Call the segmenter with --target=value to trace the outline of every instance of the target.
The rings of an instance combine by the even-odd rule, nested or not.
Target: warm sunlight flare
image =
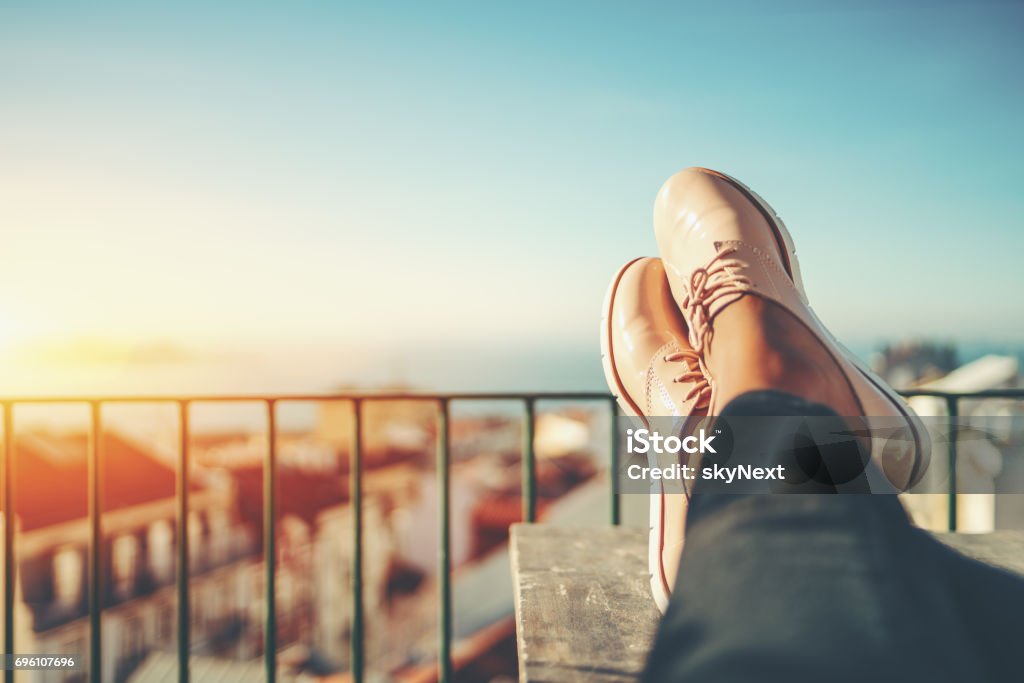
[[[23,332],[16,320],[4,312],[0,311],[0,354],[7,354],[20,342]]]

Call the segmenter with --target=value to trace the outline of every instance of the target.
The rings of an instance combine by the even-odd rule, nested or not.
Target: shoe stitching
[[[667,350],[675,346],[675,342],[670,340],[657,349],[648,365],[646,376],[646,386],[645,393],[646,415],[652,415],[656,414],[654,408],[652,384],[657,379],[654,366],[658,357],[663,357]],[[662,391],[665,385],[661,385]]]
[[[656,351],[652,365],[648,368],[653,375],[653,364],[660,355],[663,362],[670,363],[682,362],[686,370],[672,379],[672,383],[693,383],[683,400],[684,404],[694,400],[691,411],[709,407],[712,389],[706,377],[701,368],[700,355],[691,349],[683,349],[674,340],[665,344]],[[667,387],[659,380],[666,403],[678,411],[678,408],[667,392]]]
[[[716,246],[727,245],[736,248],[737,251],[748,250],[755,254],[760,264],[770,271],[768,280],[772,288],[771,294],[777,299],[781,299],[781,294],[777,286],[777,282],[785,283],[792,289],[796,289],[791,277],[779,263],[778,255],[770,253],[759,247],[737,240],[725,240],[716,243]]]
[[[648,365],[645,380],[645,395],[644,399],[645,409],[645,414],[649,416],[652,412],[652,403],[651,398],[652,390],[651,386],[654,378],[654,372],[653,365]]]
[[[656,376],[654,380],[657,383],[660,396],[662,401],[662,405],[666,407],[672,416],[680,416],[680,410],[671,396],[664,382]],[[657,415],[658,413],[651,413]]]

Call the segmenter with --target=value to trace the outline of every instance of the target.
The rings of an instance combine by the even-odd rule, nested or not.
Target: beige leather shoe
[[[925,468],[929,445],[924,427],[904,401],[830,334],[811,309],[802,288],[795,248],[785,225],[766,202],[738,181],[723,174],[703,168],[689,168],[671,177],[659,191],[654,208],[655,232],[672,293],[686,321],[691,347],[700,354],[706,349],[714,333],[714,316],[744,295],[758,296],[784,307],[821,341],[844,373],[870,429],[873,423],[891,425],[895,421],[906,425],[914,435],[909,439],[872,439],[872,456],[890,483],[900,491],[913,484]],[[711,414],[723,407],[714,404],[714,379],[702,364],[703,370],[712,386]]]
[[[711,390],[700,370],[697,354],[690,347],[684,321],[672,297],[661,260],[654,258],[640,258],[626,264],[615,275],[605,297],[601,336],[603,366],[607,382],[623,412],[648,426],[648,416],[699,417],[706,415]],[[652,591],[659,609],[665,610],[674,581],[682,548],[687,498],[685,492],[671,492],[658,480],[652,483],[650,514],[649,563]]]

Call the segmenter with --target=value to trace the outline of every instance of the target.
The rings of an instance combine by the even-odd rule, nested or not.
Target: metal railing
[[[997,389],[973,392],[954,392],[924,389],[916,389],[900,392],[905,398],[928,397],[944,400],[949,421],[946,436],[948,443],[948,457],[947,525],[948,531],[956,531],[958,511],[957,502],[958,454],[958,443],[960,408],[960,400],[999,398],[1015,400],[1024,400],[1024,389]]]
[[[90,681],[102,681],[103,569],[101,511],[102,407],[109,404],[172,404],[178,407],[179,443],[176,478],[177,598],[177,655],[180,681],[188,682],[191,638],[188,507],[189,503],[189,479],[190,407],[206,403],[256,403],[265,406],[268,445],[263,462],[263,556],[265,579],[264,661],[267,681],[273,683],[277,676],[277,620],[275,595],[277,484],[277,405],[287,402],[350,402],[354,427],[350,443],[349,497],[352,508],[352,615],[350,673],[357,683],[364,680],[363,549],[363,490],[364,406],[370,402],[415,401],[435,404],[437,425],[436,467],[439,496],[439,547],[438,558],[439,596],[438,679],[445,683],[452,679],[452,606],[450,518],[450,420],[452,403],[466,401],[520,402],[523,412],[522,478],[522,519],[530,523],[537,520],[535,437],[536,406],[539,401],[605,403],[609,414],[610,524],[617,525],[622,521],[616,474],[619,458],[618,410],[614,397],[604,392],[545,392],[541,393],[464,393],[442,394],[391,393],[354,393],[264,396],[242,395],[191,396],[35,397],[1,399],[4,436],[2,477],[4,529],[4,653],[15,653],[14,616],[17,559],[15,543],[14,406],[24,404],[84,405],[89,407],[88,460],[88,607],[90,627],[88,670]],[[920,390],[904,392],[905,397],[928,396],[944,400],[950,417],[958,417],[960,400],[988,398],[1024,399],[1024,390],[1014,389],[967,393]],[[956,530],[956,504],[957,426],[954,418],[949,427],[949,530]],[[13,670],[4,673],[4,683],[13,683]]]

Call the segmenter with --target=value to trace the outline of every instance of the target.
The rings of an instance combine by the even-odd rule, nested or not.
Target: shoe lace
[[[695,351],[688,349],[684,349],[664,355],[665,362],[681,362],[685,364],[685,371],[671,381],[675,383],[692,382],[693,385],[685,396],[684,401],[694,400],[694,409],[709,408],[712,394],[712,388],[700,367],[700,355]]]
[[[680,306],[690,328],[690,342],[699,359],[709,344],[712,336],[710,320],[710,308],[717,301],[726,296],[750,291],[752,283],[746,276],[734,274],[730,269],[743,269],[749,267],[749,263],[737,258],[728,258],[738,250],[733,246],[720,251],[706,266],[694,270]]]

